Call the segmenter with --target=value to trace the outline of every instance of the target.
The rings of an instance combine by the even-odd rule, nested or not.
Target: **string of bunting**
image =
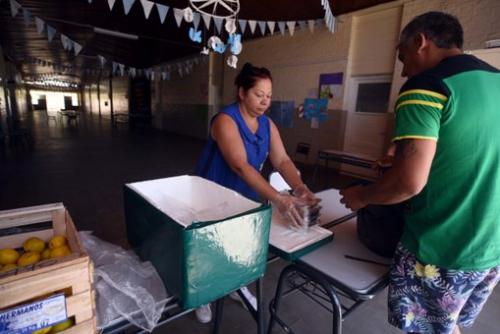
[[[188,75],[193,71],[194,66],[208,62],[204,57],[197,56],[186,59],[148,68],[137,68],[125,65],[114,61],[110,61],[101,55],[96,55],[101,67],[100,69],[90,68],[83,69],[72,66],[63,65],[44,60],[34,57],[27,57],[30,63],[45,67],[51,67],[54,71],[63,72],[74,72],[79,69],[87,74],[95,75],[102,74],[109,75],[109,71],[104,68],[106,64],[110,64],[112,74],[123,76],[128,75],[132,77],[143,75],[152,81],[156,76],[162,80],[170,80],[172,77],[172,73],[176,73],[181,77]],[[21,6],[16,0],[10,0],[11,17],[16,17],[21,10],[24,22],[27,26],[31,25],[34,20],[38,34],[41,35],[46,32],[49,43],[53,41],[58,32],[55,28],[39,17],[32,15],[30,10]],[[62,46],[66,51],[71,52],[76,56],[80,54],[85,45],[79,43],[64,34],[59,33]]]

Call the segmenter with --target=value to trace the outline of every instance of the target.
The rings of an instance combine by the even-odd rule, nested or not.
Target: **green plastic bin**
[[[193,176],[180,176],[127,184],[124,188],[124,203],[128,241],[142,259],[150,261],[157,270],[169,294],[178,298],[182,307],[189,309],[211,302],[263,276],[265,271],[266,265],[271,217],[271,207],[250,200],[231,190],[199,177]]]

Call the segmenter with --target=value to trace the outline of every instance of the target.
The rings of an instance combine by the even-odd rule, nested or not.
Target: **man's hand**
[[[363,201],[363,196],[364,186],[358,185],[359,186],[354,186],[340,191],[340,194],[342,197],[340,201],[342,203],[348,208],[355,211],[364,207],[368,204]]]

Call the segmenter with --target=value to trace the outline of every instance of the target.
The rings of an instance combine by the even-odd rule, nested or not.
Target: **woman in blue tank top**
[[[302,181],[298,171],[286,152],[276,125],[264,114],[270,106],[272,91],[272,80],[270,72],[265,68],[259,68],[246,63],[236,78],[235,83],[238,90],[237,102],[228,106],[221,111],[212,119],[209,139],[197,167],[197,175],[213,181],[221,185],[234,190],[253,200],[265,199],[273,203],[274,207],[293,224],[300,226],[303,219],[300,208],[305,205],[315,205],[320,201],[309,190]],[[293,190],[294,196],[277,192],[260,174],[262,167],[268,156],[273,166],[283,177]],[[211,314],[210,309],[207,304],[196,310],[196,315],[201,322],[210,322]],[[256,305],[256,300],[246,288],[241,288],[244,295]]]

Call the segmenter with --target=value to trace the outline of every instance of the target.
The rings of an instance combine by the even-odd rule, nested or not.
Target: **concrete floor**
[[[193,173],[195,164],[203,146],[203,141],[152,130],[138,129],[131,132],[125,124],[115,128],[111,127],[109,119],[100,119],[96,116],[80,118],[77,125],[45,118],[37,112],[24,117],[22,125],[31,131],[32,144],[21,144],[0,150],[0,210],[62,201],[69,210],[79,230],[92,230],[100,238],[126,247],[122,197],[123,184],[130,182]],[[285,321],[298,333],[330,333],[331,315],[298,293],[286,298],[282,307]],[[343,322],[343,333],[355,334],[368,333],[372,334],[401,333],[387,324],[386,297],[384,292],[364,304]],[[237,302],[226,300],[221,333],[233,333],[244,334],[256,332],[256,326],[249,314]],[[462,332],[467,333],[488,334],[500,332],[500,293],[497,288],[473,328]],[[343,187],[353,180],[340,176],[332,171],[322,170],[314,185],[311,181],[311,168],[302,167],[304,178],[313,190],[317,191],[331,187]],[[199,324],[192,313],[155,331],[155,333],[210,333],[210,325]],[[269,265],[264,282],[264,294],[267,301],[272,297],[279,273],[286,263],[280,260]],[[277,325],[273,333],[282,333]]]

